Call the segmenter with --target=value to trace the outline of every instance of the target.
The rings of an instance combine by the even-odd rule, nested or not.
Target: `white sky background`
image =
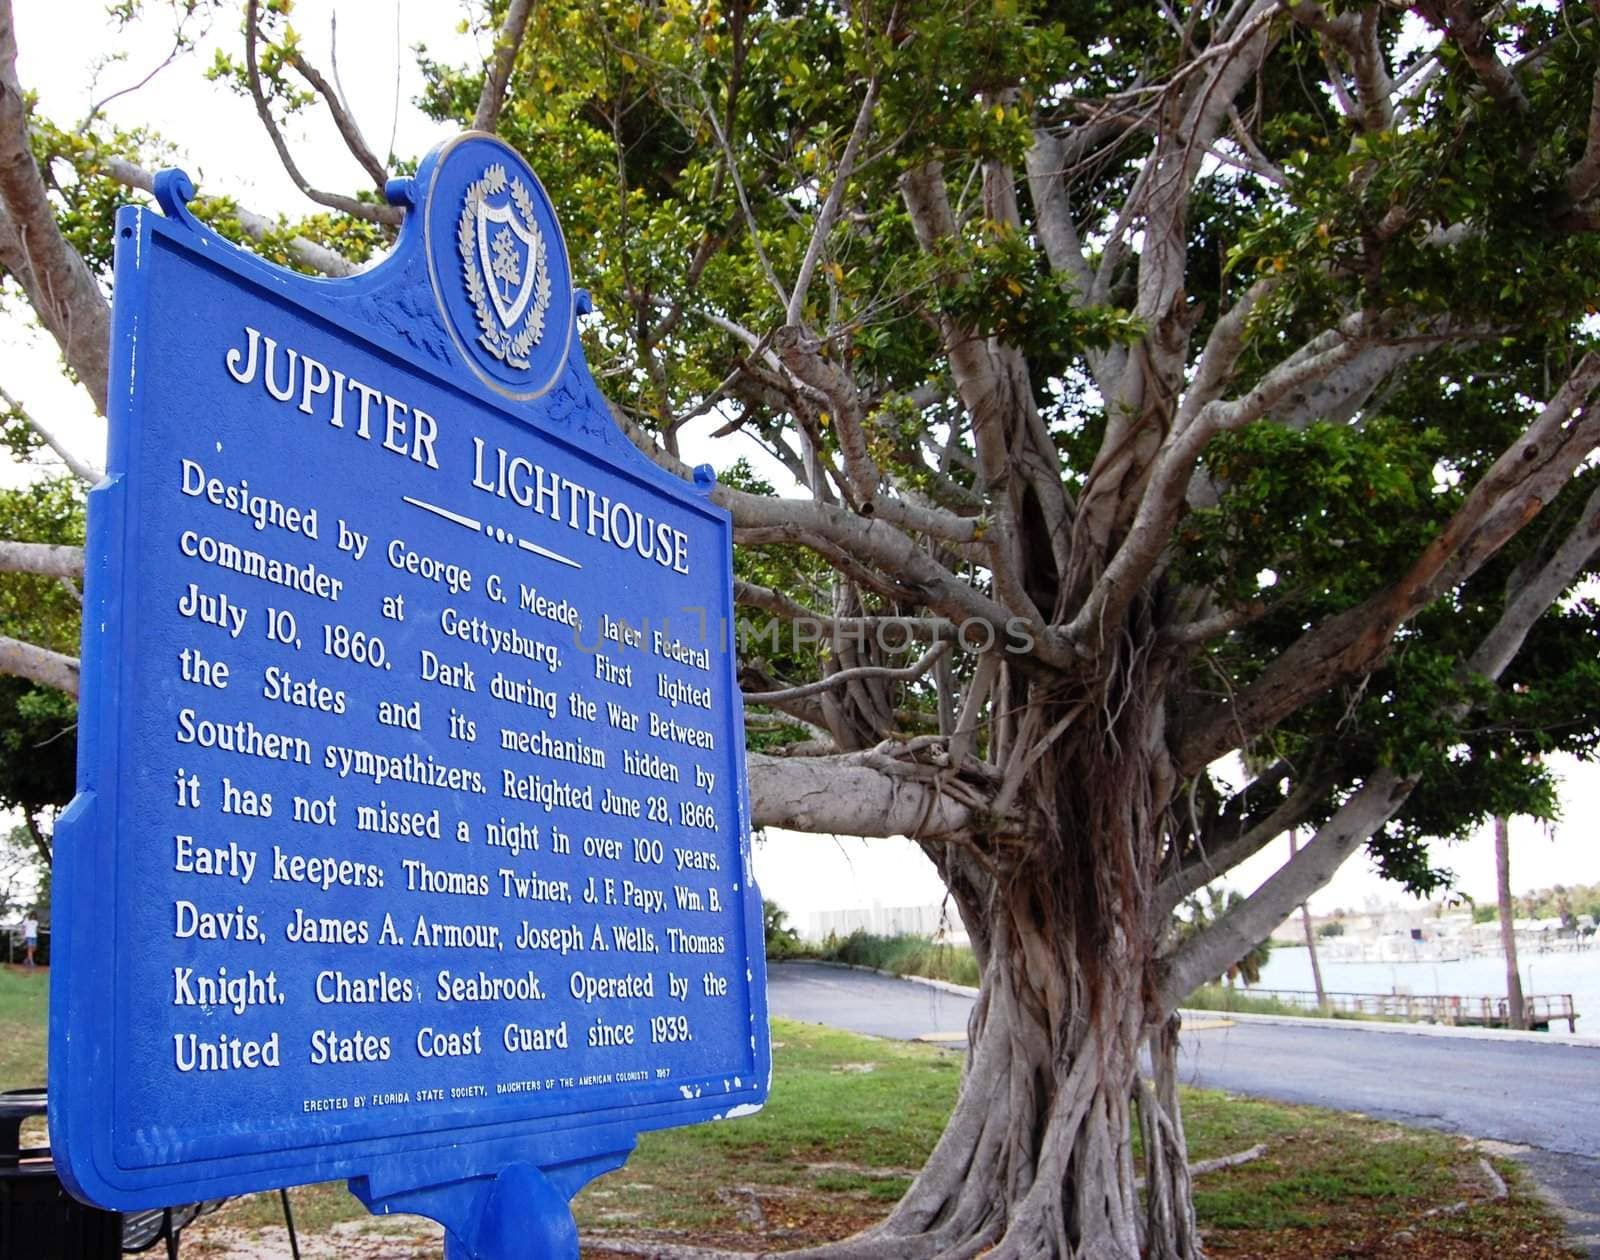
[[[411,105],[423,86],[409,49],[421,42],[439,59],[464,62],[482,55],[473,40],[456,32],[461,10],[444,0],[373,0],[337,5],[328,0],[299,0],[291,16],[309,60],[329,72],[330,16],[338,11],[339,78],[353,113],[380,157],[394,128],[397,153],[417,157],[454,130],[433,124]],[[243,47],[236,14],[224,14],[195,50],[161,72],[150,84],[107,105],[106,115],[125,127],[146,126],[177,146],[183,164],[203,192],[228,193],[256,212],[299,214],[309,208],[282,170],[249,101],[202,77],[218,46],[239,57]],[[122,32],[105,16],[103,0],[15,0],[21,83],[39,92],[44,111],[60,124],[78,121],[92,101],[137,82],[165,58],[172,44],[163,4],[151,2],[145,20]],[[811,836],[772,830],[756,850],[756,869],[763,891],[799,919],[812,910],[937,902],[944,891],[931,866],[909,842]],[[1557,759],[1552,763],[1562,778],[1563,820],[1548,832],[1526,819],[1513,821],[1513,887],[1518,891],[1599,880],[1600,768]],[[46,334],[0,318],[0,382],[81,456],[103,464],[104,428],[82,390],[63,379],[55,346]],[[287,134],[301,168],[313,186],[348,192],[365,180],[320,105],[290,123]],[[1365,855],[1357,853],[1312,904],[1319,911],[1401,899],[1399,889],[1375,876]],[[1462,846],[1435,846],[1434,863],[1457,871],[1459,888],[1482,901],[1494,899],[1493,838],[1487,829]],[[685,457],[724,466],[743,453],[772,475],[753,445],[733,438],[714,443],[686,438]],[[1235,873],[1230,882],[1245,892],[1255,887],[1288,855],[1282,839]],[[13,485],[31,475],[25,469],[0,465],[0,479]],[[126,59],[102,68],[97,86],[89,86],[95,63],[119,53]],[[572,259],[580,285],[585,260]]]

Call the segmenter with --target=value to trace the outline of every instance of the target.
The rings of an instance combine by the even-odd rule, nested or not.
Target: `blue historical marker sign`
[[[640,1130],[750,1112],[764,1100],[769,1076],[760,900],[750,876],[741,707],[726,633],[731,617],[731,529],[704,469],[691,487],[658,470],[617,431],[573,331],[582,303],[548,198],[520,156],[490,137],[468,133],[445,145],[389,194],[409,210],[396,250],[368,273],[332,282],[294,276],[237,250],[192,218],[186,177],[168,171],[156,186],[165,217],[130,207],[118,217],[108,476],[90,495],[78,796],[57,830],[49,1120],[61,1172],[79,1196],[112,1207],[146,1206],[342,1176],[374,1210],[419,1210],[445,1221],[461,1254],[508,1255],[497,1235],[534,1236],[528,1203],[559,1239],[571,1234],[565,1200],[587,1179],[622,1162]]]

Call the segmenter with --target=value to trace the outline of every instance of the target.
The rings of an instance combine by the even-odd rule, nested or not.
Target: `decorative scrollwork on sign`
[[[545,240],[536,222],[531,194],[519,177],[509,179],[510,203],[492,208],[486,200],[506,190],[508,183],[505,167],[497,163],[486,168],[482,177],[468,186],[458,223],[457,242],[466,290],[481,330],[479,341],[490,354],[518,370],[529,367],[529,350],[541,340],[552,293]],[[510,283],[520,282],[515,298],[507,308],[484,275],[486,269]],[[491,221],[503,224],[494,246],[495,261],[487,257],[487,226]],[[515,253],[516,239],[526,246],[527,273],[520,273],[521,260]],[[528,315],[516,328],[524,306]]]

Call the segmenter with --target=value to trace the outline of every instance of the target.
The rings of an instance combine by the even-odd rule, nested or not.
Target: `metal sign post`
[[[583,306],[548,197],[519,154],[472,132],[445,144],[388,194],[408,211],[398,244],[378,266],[347,280],[308,280],[244,254],[193,218],[187,177],[167,171],[156,182],[163,215],[131,207],[118,215],[108,477],[90,493],[78,795],[57,829],[49,1123],[62,1177],[83,1200],[126,1209],[343,1177],[373,1212],[418,1211],[446,1224],[450,1257],[577,1256],[569,1199],[588,1179],[623,1163],[640,1131],[750,1113],[765,1099],[770,1070],[760,897],[750,877],[742,718],[731,643],[731,528],[705,468],[686,486],[655,467],[616,429],[573,333]]]

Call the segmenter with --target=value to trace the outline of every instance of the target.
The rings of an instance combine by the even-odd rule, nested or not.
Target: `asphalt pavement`
[[[1356,1112],[1503,1144],[1504,1152],[1522,1161],[1566,1216],[1577,1243],[1600,1260],[1600,1044],[1579,1045],[1492,1036],[1406,1035],[1331,1021],[1246,1022],[1207,1018],[1186,1029],[1180,1041],[1180,1069],[1186,1083],[1240,1094]],[[769,1005],[773,1015],[888,1038],[963,1044],[973,1000],[969,995],[868,972],[811,963],[769,964]]]
[[[822,1024],[852,1032],[898,1040],[926,1040],[965,1045],[967,1021],[975,1000],[970,996],[865,970],[808,962],[768,963],[769,1007],[773,1015],[802,1022]]]
[[[1186,1032],[1180,1041],[1180,1067],[1185,1082],[1205,1087],[1345,1110],[1507,1143],[1536,1146],[1554,1153],[1600,1159],[1600,1048],[1527,1041],[1381,1034],[1350,1027],[1346,1022],[1305,1021],[1301,1024],[1244,1022]]]

